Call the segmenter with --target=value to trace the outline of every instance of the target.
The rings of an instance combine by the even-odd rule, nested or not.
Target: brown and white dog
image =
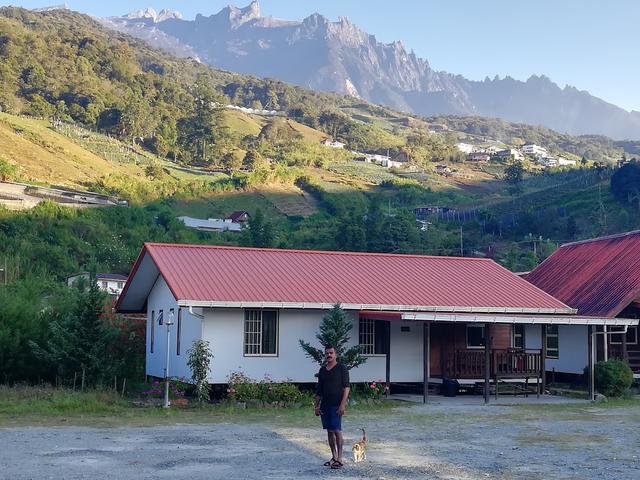
[[[366,435],[364,427],[362,430],[363,434],[362,439],[359,441],[354,443],[352,449],[354,459],[354,463],[358,463],[366,459],[366,446],[367,442]]]

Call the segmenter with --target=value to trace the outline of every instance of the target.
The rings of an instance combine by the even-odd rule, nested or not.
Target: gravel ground
[[[268,417],[252,425],[245,423],[239,413],[237,423],[105,428],[69,427],[24,427],[0,429],[0,479],[107,479],[134,480],[170,478],[177,479],[310,479],[330,477],[349,479],[464,479],[494,478],[499,479],[640,479],[640,451],[640,407],[601,408],[585,404],[574,405],[526,406],[496,405],[488,406],[441,402],[430,405],[412,405],[374,413],[348,412],[345,418],[345,443],[349,446],[358,437],[358,428],[365,426],[369,439],[367,460],[359,464],[347,463],[342,471],[331,471],[320,465],[329,457],[323,434],[311,412],[308,417],[292,416],[291,420],[270,421]]]

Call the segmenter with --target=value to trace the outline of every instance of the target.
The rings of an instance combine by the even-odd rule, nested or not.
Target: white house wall
[[[214,355],[210,379],[210,383],[226,383],[230,374],[239,370],[256,380],[261,380],[267,374],[276,381],[289,380],[302,383],[316,381],[315,375],[320,367],[311,359],[306,357],[297,340],[303,339],[317,346],[318,342],[315,337],[322,319],[327,312],[316,310],[279,310],[279,321],[278,356],[244,356],[243,351],[244,327],[244,311],[240,309],[206,309],[203,324],[203,338],[210,342]],[[422,381],[421,369],[422,361],[421,333],[415,332],[408,333],[400,332],[400,326],[392,322],[392,361],[391,380],[396,382],[401,381]],[[351,382],[360,382],[385,379],[386,357],[382,356],[369,356],[366,363],[350,372]],[[350,344],[355,345],[358,341],[358,320],[354,315]],[[406,364],[414,360],[419,363],[414,366]],[[410,340],[410,337],[417,335],[418,339]]]
[[[174,323],[170,328],[170,345],[169,376],[188,379],[192,376],[187,364],[187,352],[192,345],[193,341],[201,338],[202,332],[202,321],[196,316],[189,314],[188,309],[183,308],[182,313],[180,342],[181,346],[180,355],[177,355],[177,336],[178,306],[171,292],[162,276],[159,276],[148,298],[147,317],[146,368],[146,374],[158,377],[164,377],[164,372],[166,361],[167,328],[166,323],[170,309],[174,309]],[[156,322],[154,326],[154,353],[150,352],[150,340],[151,330],[150,326],[152,310],[158,316],[160,310],[164,311],[164,321],[162,326]]]
[[[588,343],[587,326],[581,325],[559,325],[558,331],[559,354],[557,359],[546,358],[546,371],[554,371],[561,373],[582,374],[584,368],[588,363]],[[542,347],[541,338],[541,325],[526,325],[525,330],[525,340],[527,348],[538,349]]]

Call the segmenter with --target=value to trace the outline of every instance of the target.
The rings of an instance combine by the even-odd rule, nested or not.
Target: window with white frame
[[[555,359],[559,358],[559,340],[558,325],[546,325],[546,350],[547,352],[546,357],[548,358]]]
[[[245,312],[244,335],[244,356],[261,355],[269,355],[276,356],[278,353],[278,312],[275,310],[246,309]]]
[[[363,355],[384,355],[388,353],[389,322],[381,320],[368,319],[364,318],[359,318],[359,344]]]
[[[623,326],[612,326],[608,328],[610,332],[622,332],[620,333],[610,334],[610,344],[622,344],[624,328]],[[626,343],[629,344],[634,345],[638,343],[637,336],[637,326],[628,326],[626,334]]]
[[[467,348],[484,348],[485,344],[485,331],[484,324],[468,324],[466,330],[466,338]]]

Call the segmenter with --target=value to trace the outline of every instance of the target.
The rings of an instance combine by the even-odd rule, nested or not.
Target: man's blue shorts
[[[342,417],[338,413],[338,406],[326,406],[322,405],[320,410],[323,429],[330,431],[341,431],[341,421]]]

